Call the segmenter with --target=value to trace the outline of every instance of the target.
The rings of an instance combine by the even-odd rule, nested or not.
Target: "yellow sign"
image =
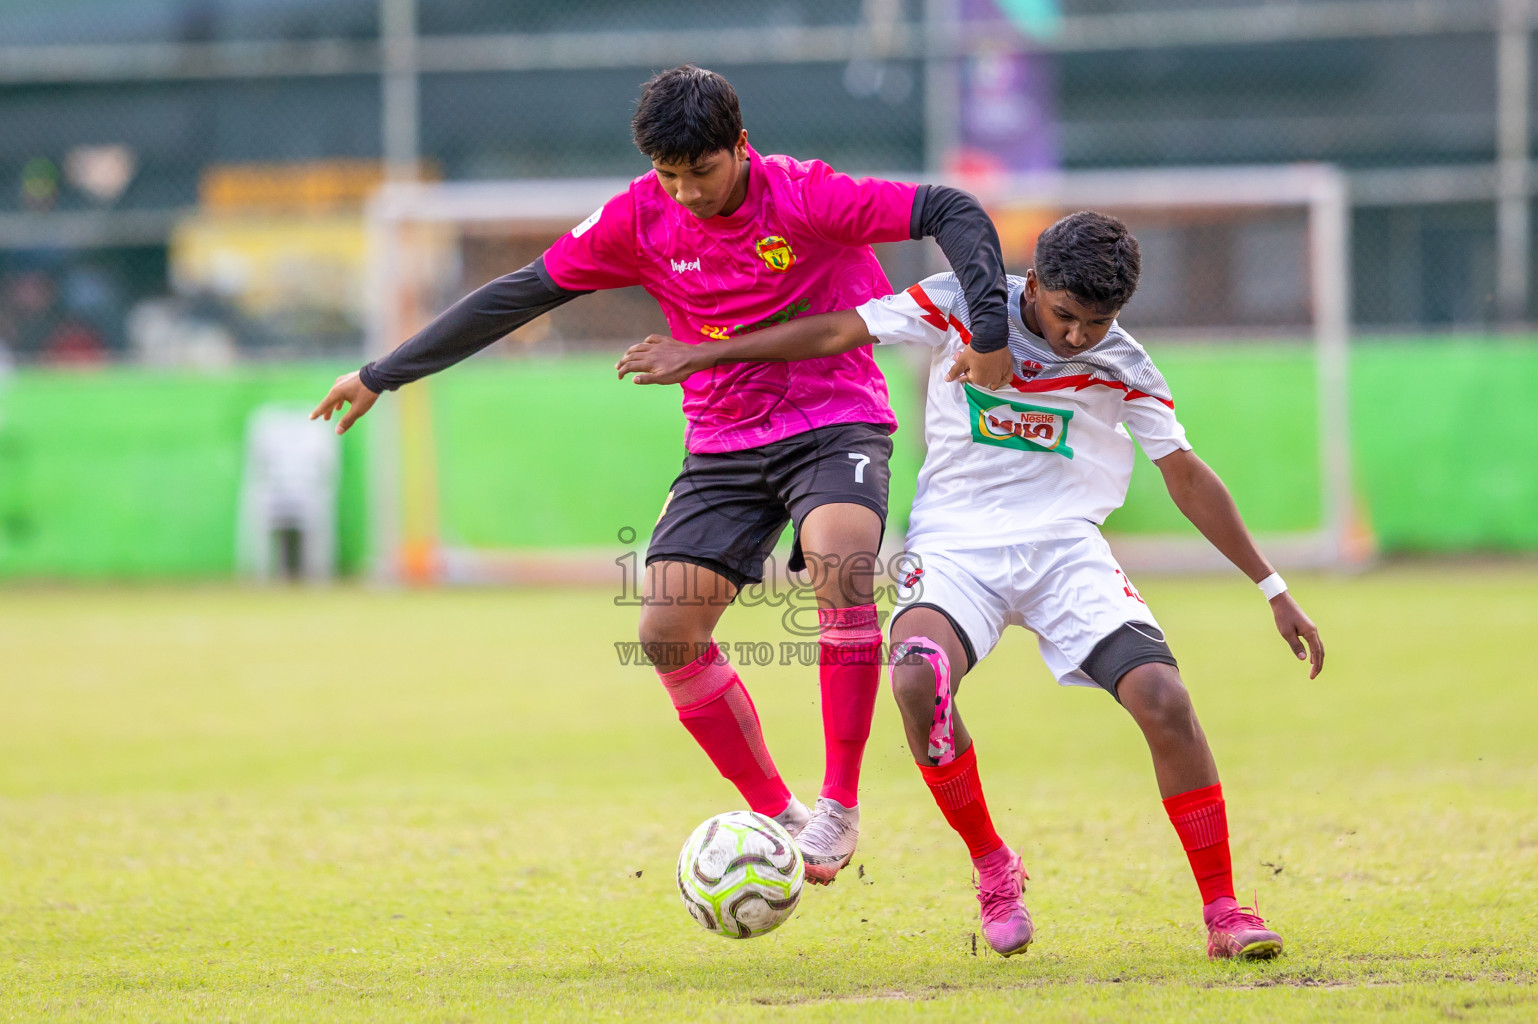
[[[328,217],[300,216],[239,217],[195,215],[179,223],[173,233],[170,249],[171,272],[180,293],[211,292],[231,300],[248,315],[262,318],[302,311],[321,313],[360,325],[363,321],[367,236],[361,217],[346,215]]]
[[[216,165],[206,170],[200,183],[200,205],[207,211],[239,212],[280,210],[309,213],[360,209],[385,180],[385,167],[381,161],[336,159],[301,163]],[[437,177],[423,167],[418,176],[428,181]]]

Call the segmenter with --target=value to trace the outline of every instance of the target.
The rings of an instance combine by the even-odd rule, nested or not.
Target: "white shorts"
[[[1079,668],[1097,644],[1126,623],[1145,623],[1158,629],[1158,623],[1097,530],[1086,535],[977,550],[926,550],[918,546],[908,554],[923,571],[911,588],[900,588],[893,623],[907,607],[932,606],[944,611],[963,633],[962,639],[976,663],[986,656],[996,645],[1006,624],[1022,625],[1036,634],[1042,658],[1060,685],[1099,686]]]

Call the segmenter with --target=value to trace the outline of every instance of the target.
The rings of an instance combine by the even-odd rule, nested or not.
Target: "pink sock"
[[[820,656],[820,684],[824,727],[826,767],[821,794],[849,808],[857,805],[860,765],[870,731],[873,712],[880,681],[880,650],[882,637],[874,604],[856,607],[818,610],[821,633]]]
[[[704,656],[677,670],[659,674],[677,710],[680,721],[702,747],[722,776],[733,783],[753,811],[771,816],[783,812],[792,798],[779,774],[765,745],[757,712],[737,673],[727,662],[713,641]]]

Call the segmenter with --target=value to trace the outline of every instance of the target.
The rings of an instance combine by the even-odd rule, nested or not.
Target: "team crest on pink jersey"
[[[778,273],[785,273],[796,261],[796,256],[785,237],[777,235],[772,235],[759,239],[755,244],[755,251],[770,269]]]

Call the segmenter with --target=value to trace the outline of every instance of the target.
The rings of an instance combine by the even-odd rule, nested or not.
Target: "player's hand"
[[[1270,601],[1278,631],[1299,660],[1309,660],[1311,664],[1310,679],[1317,677],[1323,666],[1325,653],[1319,635],[1318,629],[1288,592],[1284,592]]]
[[[1009,384],[1013,379],[1013,360],[1008,347],[989,353],[978,353],[969,346],[965,346],[957,354],[946,376],[947,381],[965,381],[989,390],[996,390]]]
[[[338,377],[325,398],[310,415],[309,420],[323,418],[328,421],[345,405],[349,407],[336,426],[338,436],[344,433],[371,408],[379,396],[362,382],[358,370],[348,374]]]
[[[699,350],[702,346],[686,344],[667,336],[653,334],[627,350],[616,365],[619,379],[624,379],[627,374],[635,373],[634,384],[674,384],[681,383],[702,368],[699,364]]]

